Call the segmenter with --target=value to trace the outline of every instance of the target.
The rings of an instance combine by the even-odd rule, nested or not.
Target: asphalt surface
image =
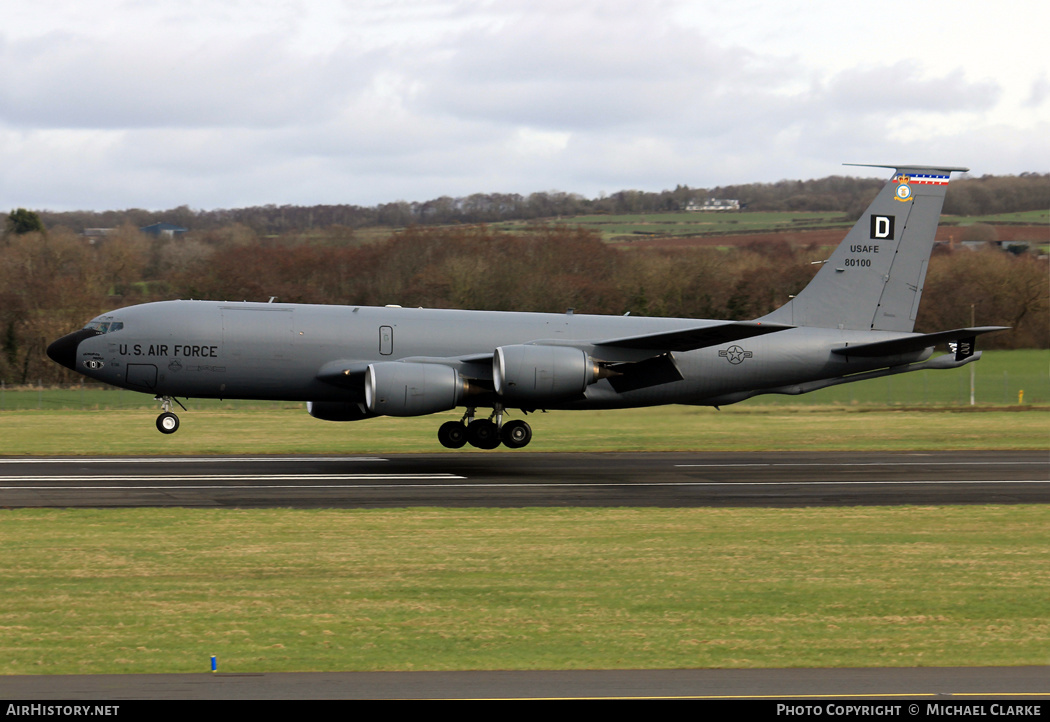
[[[49,700],[255,699],[266,700],[313,699],[562,699],[575,698],[662,699],[731,699],[746,700],[793,699],[813,705],[828,700],[840,705],[847,699],[873,699],[884,705],[900,704],[900,700],[924,700],[935,703],[956,702],[971,704],[977,699],[1002,699],[1029,706],[1050,698],[1050,667],[1001,667],[987,668],[780,669],[515,671],[226,674],[187,674],[16,676],[0,677],[0,700]],[[883,712],[880,716],[909,717],[906,704],[902,712]],[[1050,708],[1045,701],[1041,703],[1043,717]]]
[[[0,507],[236,507],[347,508],[424,506],[472,507],[574,506],[741,507],[849,506],[862,505],[1050,503],[1050,452],[1022,452],[800,453],[708,453],[584,454],[494,453],[325,457],[288,457],[0,458]]]

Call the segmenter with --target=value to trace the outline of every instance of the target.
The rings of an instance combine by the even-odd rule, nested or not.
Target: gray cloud
[[[1045,72],[1044,72],[1031,83],[1029,94],[1024,103],[1028,108],[1037,108],[1043,105],[1050,97],[1050,83]]]
[[[295,123],[334,111],[342,98],[366,87],[379,60],[369,55],[305,59],[288,52],[285,42],[278,34],[259,35],[227,42],[214,39],[195,45],[176,43],[170,38],[129,38],[116,43],[80,35],[54,33],[34,40],[0,41],[0,75],[6,79],[0,86],[0,119],[14,127],[89,128],[200,127],[271,127]]]
[[[1046,167],[1046,123],[1013,118],[1035,113],[1050,95],[1044,73],[1007,92],[1009,78],[974,76],[974,65],[933,50],[939,63],[933,68],[923,47],[900,43],[884,61],[826,58],[822,64],[730,33],[717,34],[702,22],[687,25],[675,20],[681,3],[586,2],[449,0],[443,3],[291,3],[121,6],[135,21],[126,27],[115,10],[109,24],[91,25],[94,10],[63,28],[34,33],[26,17],[0,31],[0,205],[39,207],[217,207],[266,203],[375,203],[481,192],[522,192],[557,189],[590,195],[632,187],[655,189],[842,173],[841,162],[942,162],[973,165],[983,172],[1017,172]],[[780,38],[779,29],[756,15],[747,24],[764,30],[753,37]],[[1015,96],[1022,111],[1003,121],[1004,102]]]
[[[836,75],[822,92],[827,97],[829,110],[850,114],[880,114],[924,112],[945,113],[956,111],[980,111],[990,109],[1001,96],[1000,85],[992,80],[968,81],[960,68],[940,78],[922,78],[912,62],[898,62],[888,66],[846,70]]]

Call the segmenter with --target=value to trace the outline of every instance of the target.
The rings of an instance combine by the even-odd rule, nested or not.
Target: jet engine
[[[396,416],[412,416],[429,414],[454,409],[470,390],[468,382],[453,368],[439,364],[388,362],[369,364],[366,374],[365,383],[366,407],[374,414]]]
[[[310,415],[319,419],[331,421],[355,421],[376,416],[360,403],[320,401],[307,402],[307,409]]]
[[[541,402],[570,398],[582,394],[587,386],[612,374],[581,350],[566,346],[526,345],[514,345],[496,348],[493,360],[493,379],[496,392],[506,399],[516,401]]]

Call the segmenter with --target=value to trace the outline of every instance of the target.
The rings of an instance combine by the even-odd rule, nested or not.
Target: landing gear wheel
[[[450,421],[441,425],[438,431],[438,438],[440,442],[444,447],[452,449],[457,449],[462,447],[466,444],[468,436],[467,428],[463,423],[456,421]]]
[[[524,421],[520,420],[514,420],[504,424],[500,432],[502,443],[509,448],[515,449],[524,447],[531,441],[532,435],[532,431],[530,425]]]
[[[166,434],[171,434],[177,431],[179,427],[179,419],[174,413],[166,412],[161,414],[157,417],[156,424],[157,427],[160,432]]]
[[[472,445],[478,448],[490,450],[498,447],[501,443],[499,431],[495,423],[486,419],[478,419],[470,423],[467,429],[467,441]]]

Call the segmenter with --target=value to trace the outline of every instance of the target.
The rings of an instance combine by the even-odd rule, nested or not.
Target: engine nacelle
[[[582,394],[587,387],[603,377],[602,368],[581,349],[565,346],[525,345],[497,347],[493,359],[493,379],[496,392],[505,399],[538,403],[569,398]]]
[[[365,383],[366,408],[376,415],[405,416],[424,415],[454,409],[467,392],[468,384],[455,369],[439,364],[388,362],[369,364],[366,374]]]
[[[310,415],[319,419],[331,421],[355,421],[375,417],[373,413],[369,412],[364,404],[358,403],[319,401],[307,402],[307,409]]]

